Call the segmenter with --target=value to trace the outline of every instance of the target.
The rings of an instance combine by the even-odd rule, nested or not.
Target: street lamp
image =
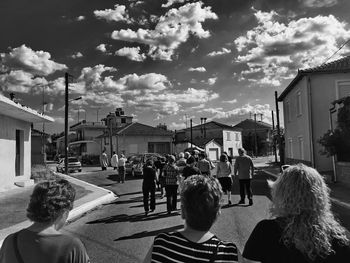
[[[71,100],[67,99],[69,98],[68,90],[69,82],[69,77],[73,78],[71,77],[74,77],[66,72],[65,75],[65,174],[69,175],[67,174],[69,173],[68,170],[68,106],[70,101],[74,101],[82,99],[82,97],[79,97]]]

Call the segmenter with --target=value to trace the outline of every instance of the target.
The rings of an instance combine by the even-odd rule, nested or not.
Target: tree
[[[350,161],[350,96],[334,102],[336,103],[340,103],[344,105],[338,110],[337,117],[337,127],[333,131],[329,130],[317,141],[325,148],[320,153],[327,156],[337,156],[338,161]]]

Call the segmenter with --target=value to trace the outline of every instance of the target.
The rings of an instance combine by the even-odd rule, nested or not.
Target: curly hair
[[[332,248],[332,242],[336,241],[342,244],[348,244],[349,241],[346,236],[346,231],[335,218],[330,209],[329,189],[324,181],[323,177],[314,169],[303,164],[299,164],[288,167],[283,173],[274,183],[270,183],[272,194],[272,204],[270,210],[272,216],[281,217],[285,220],[280,224],[283,229],[281,240],[287,247],[294,246],[312,261],[318,257],[324,258],[335,251]]]
[[[32,222],[49,223],[54,222],[64,211],[73,209],[73,204],[75,197],[76,192],[72,185],[68,181],[64,179],[60,179],[58,180],[53,180],[41,182],[36,185],[30,198],[29,204],[27,210],[27,216]]]
[[[186,223],[192,228],[199,231],[208,231],[217,218],[218,212],[220,208],[220,203],[222,196],[222,191],[221,186],[217,179],[200,175],[193,175],[186,179],[182,188],[181,193],[181,203],[185,212],[186,216]]]
[[[227,162],[228,160],[228,156],[225,154],[223,154],[221,155],[219,160],[221,161],[219,162]]]

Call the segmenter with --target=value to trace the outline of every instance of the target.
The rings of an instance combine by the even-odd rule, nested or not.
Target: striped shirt
[[[152,263],[169,262],[183,263],[192,262],[209,262],[212,258],[217,263],[238,262],[238,253],[236,245],[230,242],[220,241],[215,235],[208,240],[202,243],[196,243],[186,239],[180,232],[174,232],[170,233],[162,233],[155,237],[152,254]]]
[[[163,173],[165,178],[165,185],[177,185],[178,183],[179,169],[176,165],[172,164],[173,165],[167,164],[166,164],[163,169]]]

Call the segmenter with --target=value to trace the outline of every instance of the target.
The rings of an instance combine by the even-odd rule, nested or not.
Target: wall
[[[310,136],[309,113],[308,105],[307,82],[305,77],[297,83],[292,91],[284,98],[283,103],[283,107],[285,131],[285,155],[287,163],[293,163],[293,160],[302,160],[311,163],[311,151]],[[297,93],[300,92],[302,108],[301,115],[298,115],[297,108]],[[299,141],[301,137],[303,139],[302,150]],[[287,100],[289,103],[289,113],[287,107]],[[288,120],[288,114],[290,114],[290,120]],[[291,145],[289,142],[291,139]]]
[[[324,74],[312,75],[311,79],[312,101],[312,108],[313,116],[312,121],[314,129],[314,136],[315,160],[315,164],[316,168],[320,171],[328,171],[332,170],[332,159],[323,155],[319,153],[322,147],[317,141],[330,127],[329,118],[329,109],[333,101],[337,99],[336,94],[336,85],[337,81],[344,80],[350,80],[350,73],[340,73],[336,74]],[[336,119],[336,113],[332,116]],[[349,88],[349,94],[350,92],[350,86]]]
[[[148,142],[170,142],[170,152],[173,152],[172,136],[168,137],[164,136],[126,136],[120,135],[118,136],[113,136],[112,141],[113,139],[113,151],[115,151],[119,154],[123,153],[127,156],[137,153],[143,153],[148,152]],[[106,148],[108,156],[110,156],[110,145],[104,143],[104,139],[100,140],[101,145],[101,149]],[[109,137],[108,142],[109,144]]]
[[[0,190],[9,189],[14,186],[14,182],[23,181],[30,179],[31,173],[31,148],[30,123],[18,120],[2,115],[0,115],[0,168],[1,166],[0,175]],[[23,148],[23,165],[21,169],[21,176],[15,176],[15,165],[16,143],[16,129],[24,131],[23,136],[24,141]]]

